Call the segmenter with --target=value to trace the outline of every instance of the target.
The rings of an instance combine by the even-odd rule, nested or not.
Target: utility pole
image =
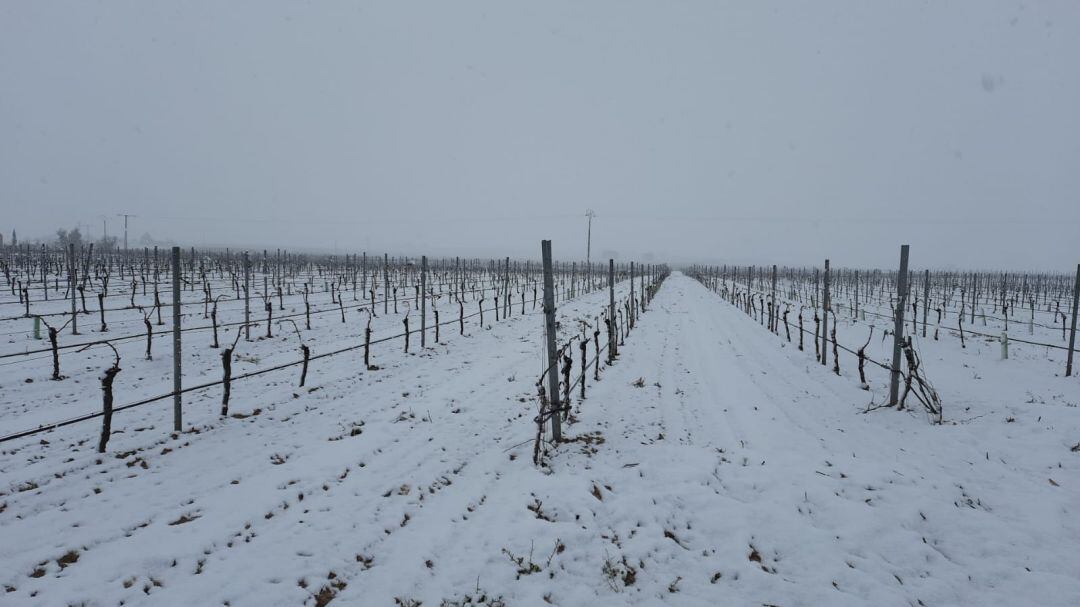
[[[125,254],[128,250],[128,222],[129,218],[137,218],[137,216],[132,214],[126,214],[122,213],[117,215],[123,217],[124,217],[124,248]]]

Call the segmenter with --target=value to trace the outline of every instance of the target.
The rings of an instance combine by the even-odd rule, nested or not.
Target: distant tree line
[[[78,226],[71,229],[59,228],[55,231],[55,238],[39,238],[27,240],[24,244],[32,243],[36,245],[45,244],[65,249],[71,245],[79,249],[93,244],[95,249],[103,251],[119,250],[122,246],[122,240],[120,236],[102,236],[95,238],[83,233]],[[174,243],[169,240],[162,241],[154,238],[150,233],[143,233],[134,244],[150,247],[158,245],[170,246]],[[0,245],[17,246],[19,242],[16,232],[12,230],[10,240],[6,240],[3,235],[0,235]]]
[[[88,245],[92,242],[95,248],[104,251],[115,250],[118,246],[118,238],[114,236],[102,236],[93,241],[89,238],[85,238],[80,229],[76,227],[70,230],[60,228],[56,230],[56,237],[52,244],[65,249],[73,244],[77,250]]]

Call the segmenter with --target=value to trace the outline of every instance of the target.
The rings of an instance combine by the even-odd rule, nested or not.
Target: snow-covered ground
[[[172,439],[165,414],[113,437],[108,455],[93,453],[93,433],[81,425],[4,446],[0,465],[0,604],[314,605],[332,599],[335,605],[545,604],[806,605],[1073,605],[1080,603],[1080,467],[1080,380],[1051,376],[1028,359],[1000,361],[939,341],[923,359],[945,403],[946,425],[932,427],[920,412],[885,410],[862,413],[883,378],[872,379],[872,392],[860,390],[850,357],[840,378],[692,279],[676,273],[668,279],[620,351],[621,357],[576,405],[569,437],[540,469],[531,462],[536,377],[542,367],[540,315],[521,315],[415,354],[381,353],[379,372],[361,372],[350,356],[297,390],[294,376],[274,378],[233,404],[242,417],[219,420],[212,414]],[[597,313],[607,294],[599,291],[559,305],[564,327]]]
[[[89,314],[78,313],[78,335],[72,335],[69,327],[58,334],[61,381],[51,381],[52,359],[45,325],[40,328],[41,339],[33,339],[33,319],[23,317],[23,305],[6,291],[0,292],[0,389],[0,437],[101,410],[100,375],[113,361],[113,353],[106,345],[79,346],[109,339],[119,352],[121,370],[113,382],[116,406],[172,392],[172,333],[171,303],[159,315],[154,309],[154,289],[141,284],[132,298],[130,285],[118,288],[114,285],[106,302],[107,331],[102,333],[93,282],[86,297]],[[403,318],[410,316],[411,348],[420,347],[420,322],[413,285],[401,286],[384,300],[384,287],[369,283],[375,290],[375,306],[350,287],[341,291],[339,299],[323,289],[335,279],[308,275],[288,279],[290,292],[279,298],[263,279],[271,273],[252,280],[250,341],[243,339],[244,300],[235,297],[230,280],[224,276],[208,281],[213,295],[223,297],[217,308],[218,342],[222,348],[214,348],[210,307],[201,291],[182,291],[183,385],[200,385],[222,379],[221,351],[237,340],[232,363],[233,377],[301,359],[300,338],[311,350],[309,381],[321,381],[323,372],[332,375],[356,363],[355,352],[346,363],[317,357],[345,348],[362,346],[369,319],[372,331],[371,364],[381,365],[384,357],[403,349],[404,339],[389,339],[404,332]],[[505,315],[496,311],[495,297],[503,309],[502,277],[470,275],[461,307],[445,281],[430,287],[438,294],[428,299],[427,339],[434,339],[435,311],[440,312],[440,339],[451,344],[459,334],[459,317],[466,333],[494,323]],[[44,302],[39,288],[33,295],[32,313],[48,315],[46,321],[58,328],[70,319],[70,304],[60,288]],[[512,275],[510,316],[538,313],[543,303],[536,303],[535,284],[519,274]],[[113,428],[122,430],[129,422],[140,428],[160,417],[158,410],[145,415],[140,408],[116,415]],[[149,314],[152,325],[152,360],[146,360],[146,334],[143,312],[129,304],[133,302]],[[212,420],[214,408],[194,406],[184,420],[200,424],[204,413]],[[301,372],[298,366],[270,375],[269,380],[297,381]],[[233,396],[242,399],[251,385],[268,378],[234,382]],[[269,292],[273,307],[268,338],[263,294]],[[571,287],[562,275],[556,291],[567,298]],[[310,286],[310,315],[306,315],[302,289]],[[172,294],[165,279],[160,300],[169,302]],[[198,392],[184,397],[190,402],[210,395]],[[167,408],[167,400],[150,406],[151,410]],[[578,276],[575,294],[584,288]],[[373,306],[375,318],[368,317]]]

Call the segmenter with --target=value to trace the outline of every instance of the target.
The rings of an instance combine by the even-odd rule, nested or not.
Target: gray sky
[[[435,2],[113,2],[7,0],[0,7],[0,231],[33,237],[82,221],[100,236],[101,215],[109,215],[109,233],[119,233],[118,212],[134,213],[132,237],[147,232],[185,244],[313,247],[412,253],[538,256],[540,238],[553,238],[556,256],[584,258],[585,208],[594,208],[593,258],[615,251],[623,258],[813,264],[828,256],[839,266],[895,266],[900,242],[911,243],[913,266],[1066,269],[1080,261],[1080,2],[667,2],[653,1]]]

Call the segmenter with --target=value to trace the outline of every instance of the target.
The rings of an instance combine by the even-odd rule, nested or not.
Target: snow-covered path
[[[870,396],[848,378],[838,378],[687,277],[677,274],[668,279],[609,369],[578,404],[568,437],[542,470],[532,465],[530,437],[540,350],[539,316],[522,316],[419,355],[394,356],[378,374],[343,367],[303,393],[287,382],[266,387],[260,412],[102,460],[84,451],[71,456],[42,447],[53,477],[21,470],[32,449],[5,458],[0,513],[1,604],[151,604],[309,605],[332,598],[335,605],[435,605],[444,601],[501,597],[509,604],[838,605],[1075,604],[1080,594],[1080,474],[1066,443],[1080,429],[1074,391],[1012,424],[988,416],[968,423],[931,428],[921,414],[890,411],[860,414]],[[599,292],[560,307],[565,322],[594,312],[604,295]]]
[[[576,580],[557,584],[561,604],[585,604],[595,591],[609,603],[667,600],[673,604],[876,605],[1040,604],[1075,605],[1080,597],[1080,560],[1073,549],[1080,538],[1080,474],[1069,444],[1080,426],[1076,407],[1028,406],[1024,429],[998,418],[932,428],[920,414],[887,410],[861,414],[870,397],[850,380],[835,376],[690,279],[677,274],[667,281],[620,360],[585,406],[575,433],[601,432],[606,441],[589,460],[565,453],[556,458],[540,495],[545,508],[560,513],[556,521],[578,523],[551,534],[586,554],[564,568]],[[600,562],[608,559],[616,576],[603,576]],[[633,585],[619,579],[633,569]],[[551,540],[537,536],[536,546],[546,546]],[[640,377],[644,387],[630,387]]]

